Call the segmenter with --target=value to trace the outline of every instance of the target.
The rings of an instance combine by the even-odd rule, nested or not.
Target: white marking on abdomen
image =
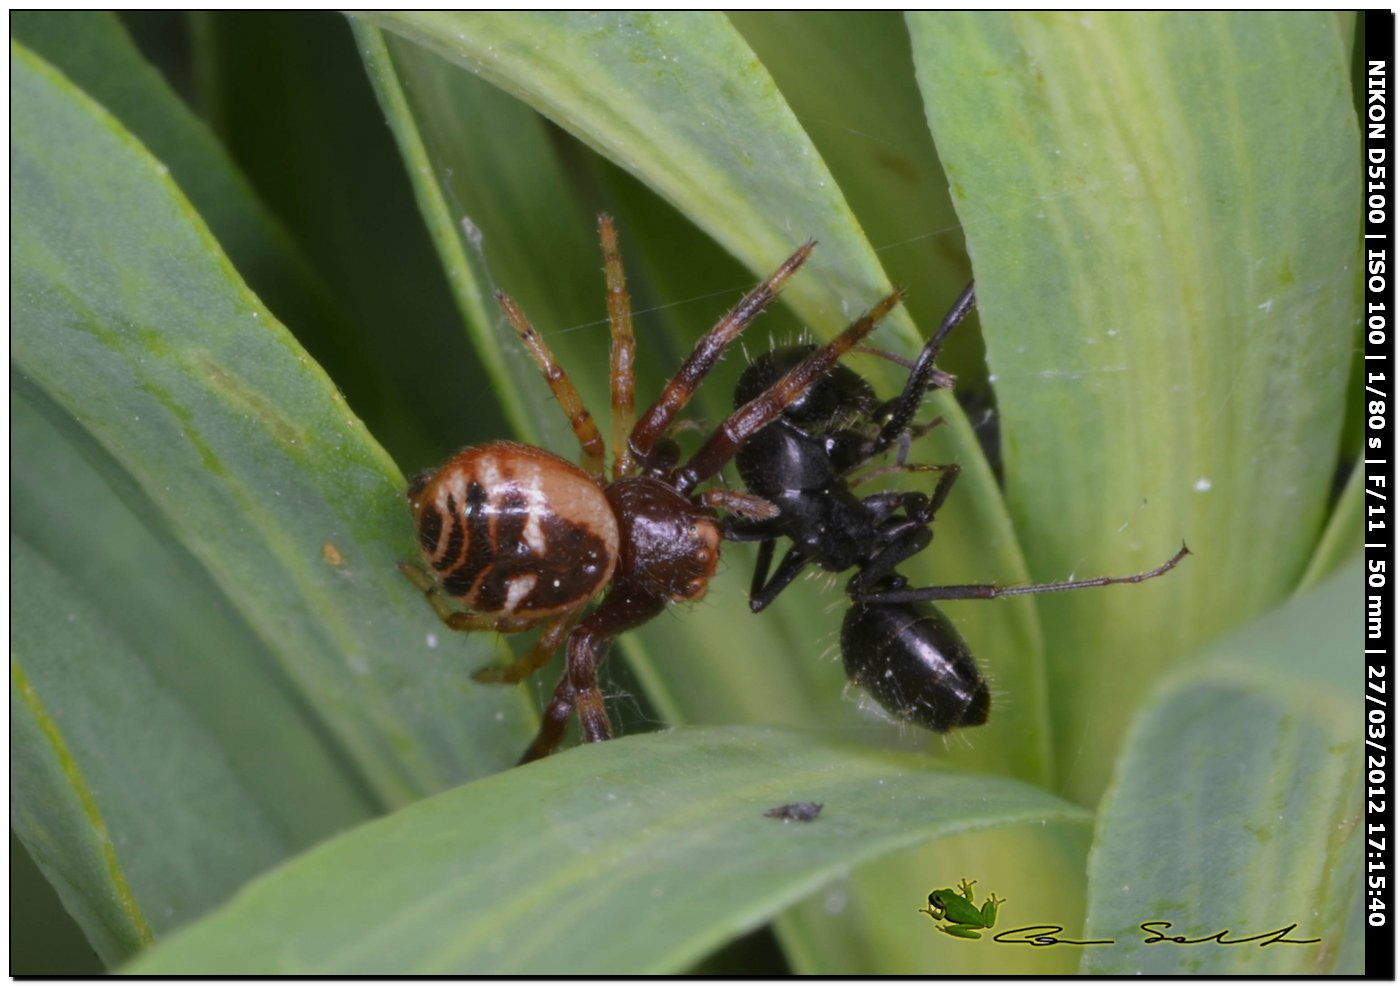
[[[534,574],[524,574],[507,581],[507,597],[503,608],[505,612],[515,612],[519,604],[531,591],[538,580],[538,576]]]
[[[542,490],[543,475],[538,468],[531,468],[523,471],[520,484],[527,492],[527,517],[523,532],[523,538],[535,555],[544,556],[546,549],[546,542],[540,519],[540,512],[548,508]]]

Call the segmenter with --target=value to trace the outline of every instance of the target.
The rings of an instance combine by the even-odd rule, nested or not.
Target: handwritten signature
[[[1320,938],[1296,940],[1286,936],[1297,929],[1297,923],[1244,938],[1229,938],[1230,929],[1224,929],[1211,935],[1195,938],[1179,935],[1170,935],[1163,933],[1172,927],[1171,921],[1147,921],[1138,925],[1145,934],[1143,944],[1168,943],[1182,945],[1196,945],[1210,943],[1221,945],[1236,945],[1256,943],[1261,947],[1276,944],[1311,944],[1321,942]],[[1056,945],[1075,945],[1084,946],[1117,944],[1115,940],[1080,940],[1057,937],[1065,930],[1063,926],[1046,924],[1026,926],[997,933],[992,939],[999,943],[1046,947]]]

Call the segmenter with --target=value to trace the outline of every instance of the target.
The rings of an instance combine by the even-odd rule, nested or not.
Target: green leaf
[[[1321,530],[1336,453],[1355,314],[1355,241],[1360,203],[1357,126],[1350,93],[1346,37],[1334,15],[1086,14],[909,15],[915,60],[928,114],[974,257],[988,358],[999,403],[1009,506],[1037,580],[1150,570],[1186,540],[1197,556],[1156,584],[1099,592],[1038,599],[1046,634],[1059,781],[1085,801],[1097,796],[1128,718],[1153,679],[1193,647],[1284,598],[1299,578]]]
[[[1090,864],[1090,908],[1085,938],[1116,940],[1116,946],[1085,950],[1084,971],[1120,975],[1361,974],[1361,809],[1357,765],[1364,761],[1355,685],[1363,677],[1360,624],[1352,618],[1340,628],[1329,614],[1353,608],[1362,593],[1359,565],[1352,564],[1303,597],[1211,646],[1195,667],[1175,677],[1134,727],[1102,811]],[[1157,934],[1204,938],[1228,928],[1231,941],[1295,925],[1290,940],[1321,939],[1320,943],[1233,946],[1144,943],[1143,921],[1171,921],[1171,927],[1153,926]]]
[[[93,460],[105,482],[119,489],[150,526],[196,560],[265,647],[348,762],[381,803],[398,803],[510,762],[529,727],[521,694],[474,687],[426,633],[424,603],[393,569],[413,548],[399,474],[340,400],[333,386],[238,280],[211,237],[158,164],[104,112],[33,55],[13,47],[13,360],[18,384],[78,446],[101,450]],[[37,653],[24,664],[54,659]],[[475,644],[483,659],[489,640]]]
[[[114,964],[152,943],[151,926],[135,900],[98,805],[57,724],[42,703],[13,653],[11,657],[10,715],[12,734],[12,821],[38,865],[56,889],[68,912],[76,918],[105,963]]]
[[[49,779],[73,792],[57,798],[16,783],[13,825],[96,944],[109,923],[91,920],[110,901],[130,900],[158,934],[211,908],[249,877],[303,847],[369,817],[371,806],[333,747],[205,573],[175,546],[147,529],[53,425],[19,394],[11,394],[11,449],[26,468],[13,475],[11,489],[12,653],[25,683],[11,691],[53,735],[48,739],[24,733],[11,744],[17,779],[24,764],[51,765],[57,747],[64,770]],[[90,831],[120,849],[103,867],[78,869]],[[103,948],[109,964],[128,955],[134,945],[115,954]],[[85,799],[83,812],[70,802]]]
[[[370,20],[452,60],[526,102],[647,182],[758,274],[768,272],[802,240],[813,236],[825,244],[809,264],[810,275],[788,292],[789,300],[803,315],[825,326],[850,320],[852,298],[875,299],[890,287],[833,180],[765,71],[725,19],[718,14],[504,14],[474,13],[399,13],[370,16]],[[913,329],[907,317],[896,313],[889,323],[908,338]],[[747,208],[753,202],[769,203],[763,210]]]
[[[1346,484],[1337,498],[1327,525],[1296,591],[1298,595],[1313,588],[1354,556],[1362,542],[1357,535],[1364,530],[1364,494],[1365,464],[1358,460],[1353,466]]]
[[[116,16],[110,12],[35,11],[19,11],[11,21],[12,36],[52,64],[115,117],[165,165],[249,285],[283,322],[296,326],[299,340],[316,354],[363,414],[382,419],[384,405],[393,403],[379,375],[364,372],[372,362],[353,331],[354,320],[298,248],[282,224],[256,196],[251,185],[208,126],[197,118],[139,53]]]
[[[903,17],[896,11],[731,12],[728,16],[763,63],[832,175],[892,282],[910,288],[905,306],[924,330],[937,325],[949,305],[971,278],[963,236],[933,140],[926,123]],[[976,327],[969,323],[950,336],[938,359],[941,367],[957,375],[960,395],[985,389],[985,374]]]
[[[812,732],[733,728],[677,731],[585,747],[436,796],[338,838],[250,886],[220,913],[194,926],[127,969],[135,974],[383,974],[620,974],[677,972],[732,935],[755,925],[859,861],[970,828],[1055,821],[1082,823],[1083,811],[1018,782],[951,771],[920,757],[840,745]],[[764,817],[769,808],[796,801],[817,801],[824,806],[816,821],[801,824]],[[892,905],[909,909],[911,934],[933,933],[918,909],[928,890]]]
[[[378,440],[409,472],[428,464],[460,444],[466,422],[500,434],[502,415],[479,395],[490,390],[461,333],[444,269],[437,262],[400,159],[344,17],[334,12],[241,11],[187,13],[197,105],[265,202],[282,219],[334,298],[339,317],[332,323],[284,310],[249,274],[249,284],[325,370]],[[404,334],[411,330],[415,343],[405,346]]]
[[[601,407],[606,399],[605,359],[594,332],[557,334],[558,327],[576,325],[602,310],[602,294],[595,245],[588,234],[591,221],[569,193],[566,174],[550,151],[545,121],[517,101],[415,45],[356,22],[356,35],[443,264],[449,274],[459,311],[519,439],[565,449],[577,444],[532,362],[521,352],[517,336],[502,319],[492,294],[502,288],[520,301],[582,386],[591,406]],[[535,233],[538,218],[549,215],[563,232],[547,239]],[[492,141],[478,139],[484,129],[492,130]]]

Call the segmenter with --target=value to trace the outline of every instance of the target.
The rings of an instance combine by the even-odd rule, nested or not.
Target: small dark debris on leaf
[[[823,807],[822,803],[808,802],[796,802],[775,807],[765,812],[765,817],[775,818],[786,822],[790,821],[809,822],[816,820]]]

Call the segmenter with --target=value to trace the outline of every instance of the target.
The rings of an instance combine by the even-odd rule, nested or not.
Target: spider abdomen
[[[437,470],[414,479],[408,491],[423,558],[446,593],[474,612],[507,615],[524,619],[548,616],[579,606],[598,593],[612,578],[619,551],[619,530],[616,516],[600,485],[577,466],[542,449],[504,441],[464,449]]]

